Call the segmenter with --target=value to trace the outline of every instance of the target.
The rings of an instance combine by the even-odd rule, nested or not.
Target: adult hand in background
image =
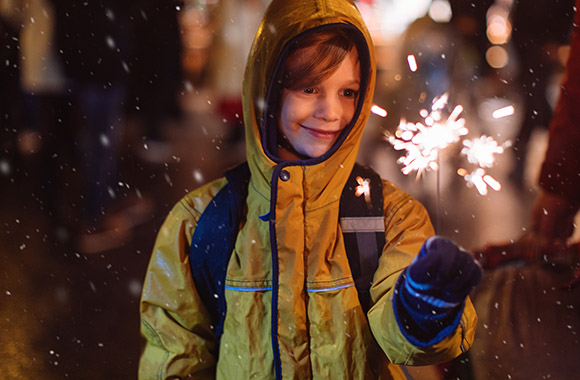
[[[532,230],[538,237],[542,246],[546,246],[554,244],[558,246],[566,246],[567,240],[572,234],[574,230],[574,218],[579,209],[580,203],[572,201],[566,198],[546,191],[542,191],[535,203],[532,209],[531,221],[532,225]]]

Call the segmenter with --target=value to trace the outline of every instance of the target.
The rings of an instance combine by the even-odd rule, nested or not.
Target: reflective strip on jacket
[[[420,348],[413,345],[402,335],[393,313],[392,301],[396,279],[418,252],[423,242],[434,233],[426,211],[420,203],[387,181],[383,181],[386,242],[370,290],[372,307],[366,316],[361,308],[349,267],[338,217],[340,196],[356,159],[361,136],[372,105],[376,68],[371,38],[353,2],[349,0],[272,0],[257,33],[247,64],[243,94],[247,157],[251,175],[246,202],[247,210],[228,266],[225,288],[227,308],[223,334],[219,340],[214,333],[210,318],[194,286],[189,267],[189,248],[197,221],[208,203],[226,183],[224,177],[190,193],[173,208],[158,235],[146,277],[141,301],[142,333],[147,341],[141,358],[139,379],[275,379],[405,379],[401,369],[394,364],[424,365],[451,360],[470,347],[474,337],[476,316],[471,302],[467,299],[459,327],[449,336],[433,346]],[[345,25],[356,30],[363,43],[356,46],[368,66],[360,70],[368,74],[362,81],[359,105],[353,121],[344,135],[327,154],[315,159],[289,162],[275,159],[262,145],[263,130],[267,125],[268,91],[287,42],[301,33],[325,25]]]

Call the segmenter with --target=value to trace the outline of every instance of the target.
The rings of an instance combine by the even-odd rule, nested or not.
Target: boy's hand
[[[456,329],[460,321],[464,301],[467,296],[480,281],[482,276],[482,271],[471,255],[461,249],[450,240],[441,237],[435,236],[425,242],[416,258],[405,270],[396,284],[394,301],[393,305],[396,319],[402,332],[411,343],[421,347],[426,347],[442,340]]]
[[[460,304],[466,297],[481,281],[482,273],[481,269],[469,253],[462,250],[451,240],[435,235],[424,243],[419,254],[408,268],[407,273],[407,288],[413,296],[421,298],[425,302],[441,307],[450,307]]]

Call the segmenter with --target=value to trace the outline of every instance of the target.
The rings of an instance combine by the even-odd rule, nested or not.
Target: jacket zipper
[[[271,318],[271,334],[275,375],[275,380],[282,380],[281,359],[278,337],[278,303],[279,281],[279,273],[276,228],[275,224],[276,220],[276,213],[277,193],[279,176],[282,170],[286,165],[280,164],[274,167],[271,184],[271,199],[269,225],[271,249],[272,267],[272,295]]]

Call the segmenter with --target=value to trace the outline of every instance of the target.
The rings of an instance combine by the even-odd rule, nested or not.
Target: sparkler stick
[[[395,150],[405,150],[407,155],[399,157],[397,162],[403,164],[402,172],[406,175],[413,171],[417,171],[417,179],[426,171],[438,171],[440,167],[440,152],[452,144],[457,142],[468,133],[464,119],[459,117],[463,110],[461,105],[456,106],[445,121],[441,113],[448,103],[448,94],[446,93],[434,99],[431,111],[421,110],[420,114],[424,119],[424,123],[409,123],[402,119],[394,135],[388,135],[387,139],[393,146]],[[479,169],[468,174],[467,169],[459,169],[458,174],[462,176],[470,187],[475,186],[481,195],[486,195],[488,186],[498,192],[501,188],[501,184],[485,172],[484,168],[491,168],[495,162],[495,155],[503,153],[506,147],[511,146],[509,141],[500,146],[491,136],[482,135],[478,138],[463,141],[464,148],[460,152],[467,157],[468,163],[478,165]],[[494,115],[504,117],[512,112],[513,106],[494,111]],[[439,189],[439,174],[437,180]]]
[[[441,172],[437,171],[436,184],[437,193],[436,212],[436,231],[440,231],[440,199],[441,199],[440,192],[440,173]],[[440,167],[440,157],[438,154],[437,161],[438,167]]]
[[[456,105],[445,121],[442,113],[447,105],[449,98],[448,92],[434,99],[430,111],[424,109],[419,112],[425,123],[410,123],[402,118],[394,134],[386,133],[386,138],[396,151],[406,151],[405,155],[398,158],[397,163],[403,164],[402,172],[406,175],[413,171],[417,171],[416,180],[426,171],[437,171],[437,220],[436,224],[438,230],[440,214],[439,208],[440,196],[440,151],[457,142],[469,132],[465,125],[465,119],[459,117],[464,108],[460,105]],[[486,172],[484,168],[491,168],[495,162],[495,155],[503,153],[505,147],[511,146],[509,141],[500,146],[492,137],[484,135],[476,139],[463,141],[463,148],[460,153],[465,155],[469,163],[479,165],[472,173],[463,168],[458,169],[457,173],[465,179],[468,187],[475,187],[480,195],[486,195],[489,187],[498,192],[501,188],[501,184]],[[497,119],[515,114],[515,108],[511,105],[494,111],[492,116]],[[417,71],[417,64],[414,55],[407,55],[407,61],[412,72]],[[385,118],[387,112],[381,113],[382,108],[373,105],[372,112]]]
[[[388,140],[393,146],[395,150],[406,150],[406,155],[399,158],[397,162],[404,164],[402,171],[406,176],[413,170],[417,171],[417,179],[426,171],[437,171],[436,229],[439,229],[440,211],[440,151],[452,144],[468,133],[464,119],[459,117],[464,108],[460,105],[456,106],[447,118],[443,118],[443,111],[447,105],[449,97],[447,93],[434,99],[431,111],[421,109],[420,114],[424,119],[424,123],[409,123],[402,119],[394,135],[389,135]]]
[[[424,121],[423,123],[410,123],[402,118],[395,133],[385,135],[395,150],[407,152],[404,156],[400,156],[396,162],[403,165],[402,171],[406,176],[415,170],[417,180],[425,171],[437,171],[436,230],[439,230],[440,220],[441,184],[439,170],[441,166],[440,157],[440,152],[458,141],[469,132],[465,125],[465,119],[459,118],[464,108],[460,105],[455,106],[449,115],[445,120],[443,112],[447,105],[449,97],[447,93],[435,98],[430,111],[424,109],[419,112]],[[456,173],[464,178],[468,187],[474,187],[482,197],[488,194],[488,187],[496,191],[501,191],[501,183],[485,172],[487,168],[491,168],[495,163],[495,155],[503,153],[505,149],[511,145],[509,141],[500,146],[491,136],[482,135],[481,137],[463,141],[463,147],[460,154],[464,155],[469,163],[479,167],[470,172],[466,169],[460,168]],[[512,105],[495,111],[493,115],[496,118],[508,116],[516,112]]]

